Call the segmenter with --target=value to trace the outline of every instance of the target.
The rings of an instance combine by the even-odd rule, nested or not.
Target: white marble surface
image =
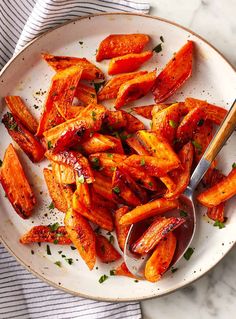
[[[235,318],[236,308],[236,247],[234,247],[230,253],[212,270],[207,274],[196,282],[170,295],[142,302],[143,319],[156,319],[160,318],[165,319],[200,319],[209,319],[213,318],[218,319],[228,319]],[[236,56],[235,52],[236,46],[236,21],[235,17],[236,9],[236,0],[149,0],[152,7],[150,14],[174,21],[194,31],[203,37],[216,47],[235,67],[236,65]]]

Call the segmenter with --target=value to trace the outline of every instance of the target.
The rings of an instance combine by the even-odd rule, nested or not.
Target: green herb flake
[[[112,245],[114,242],[114,236],[111,234],[109,238],[109,241]]]
[[[172,267],[171,270],[172,273],[174,273],[179,269],[177,268],[176,268]]]
[[[76,250],[76,247],[72,246],[70,246],[71,250]]]
[[[62,253],[61,257],[64,258],[67,256],[63,254]]]
[[[59,227],[60,226],[58,222],[55,223],[51,225],[52,224],[49,225],[50,231],[55,232]]]
[[[116,167],[110,167],[110,169],[113,173],[116,169]]]
[[[116,271],[114,270],[110,270],[110,276],[115,276],[116,275]]]
[[[52,142],[50,141],[48,141],[47,145],[49,150],[50,149],[52,148]]]
[[[48,244],[46,247],[47,255],[51,255],[51,253],[50,246]]]
[[[154,52],[158,53],[162,51],[162,43],[159,43],[158,45],[154,47],[152,51],[156,51]]]
[[[220,228],[218,229],[221,229],[225,227],[225,224],[224,223],[219,221],[220,220],[216,220],[214,224],[213,225],[213,226],[218,227]]]
[[[204,123],[204,119],[200,119],[197,124],[198,126],[202,126]]]
[[[53,210],[55,207],[53,202],[52,201],[48,207],[50,210]]]
[[[117,194],[121,193],[120,192],[120,188],[117,186],[116,186],[112,188],[112,191]]]
[[[93,169],[98,170],[100,170],[100,163],[99,158],[95,157],[91,159]]]
[[[96,115],[97,115],[95,111],[91,111],[93,112],[91,113],[93,121],[97,120],[96,119]]]
[[[54,244],[58,244],[58,240],[56,238],[53,242]]]
[[[113,158],[114,155],[111,153],[107,153],[107,157],[112,158]]]
[[[154,185],[152,184],[154,183],[150,182],[147,184],[151,187]]]
[[[163,36],[160,36],[161,43],[162,41],[164,44],[164,40]]]
[[[185,253],[184,256],[185,259],[188,260],[190,259],[194,251],[194,249],[190,247],[189,247]]]
[[[0,168],[2,166],[3,162],[0,158]]]
[[[59,267],[61,267],[61,262],[59,261],[55,261],[57,262],[53,263]]]
[[[99,279],[99,283],[102,283],[108,279],[108,276],[104,274],[105,275],[102,275]]]
[[[176,128],[177,127],[177,123],[173,120],[169,120],[169,124],[172,128]]]
[[[105,81],[97,83],[94,83],[94,87],[97,94],[100,89],[105,83]]]
[[[202,147],[197,141],[193,140],[192,143],[196,149],[200,151],[201,152],[202,151]]]
[[[236,164],[235,161],[232,165],[232,168],[235,169],[236,168]],[[1,166],[1,165],[0,164],[0,166]]]
[[[65,259],[68,264],[71,265],[73,264],[73,259],[72,258],[68,258],[66,259]]]
[[[143,166],[145,165],[145,159],[143,157],[140,161],[140,165]]]
[[[77,179],[79,183],[83,184],[85,181],[84,175],[82,175],[77,178]]]
[[[187,217],[188,215],[186,211],[182,210],[180,210],[180,216],[183,217]]]

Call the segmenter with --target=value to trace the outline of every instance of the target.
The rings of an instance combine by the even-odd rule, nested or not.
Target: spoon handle
[[[215,134],[213,138],[198,164],[193,173],[190,180],[189,186],[189,190],[194,190],[208,169],[210,165],[215,158],[230,136],[234,130],[236,126],[236,100],[235,100],[227,114],[224,119],[221,125]]]

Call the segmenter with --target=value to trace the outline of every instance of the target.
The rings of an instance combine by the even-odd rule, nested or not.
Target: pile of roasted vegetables
[[[186,212],[180,211],[180,217],[165,217],[163,213],[179,207],[178,198],[188,185],[191,174],[212,138],[214,126],[221,123],[226,113],[226,109],[189,97],[183,102],[163,104],[192,74],[192,66],[194,43],[190,40],[178,51],[160,73],[155,70],[149,71],[137,70],[156,53],[152,51],[143,51],[150,39],[148,35],[140,34],[128,34],[126,35],[110,35],[100,43],[96,57],[97,62],[110,58],[108,73],[111,77],[105,83],[105,75],[99,68],[85,58],[41,54],[42,58],[55,70],[44,106],[44,110],[39,122],[34,118],[21,98],[17,96],[6,96],[5,101],[9,110],[3,117],[2,121],[11,137],[35,164],[46,158],[50,161],[50,167],[43,170],[44,177],[54,206],[60,211],[65,213],[64,225],[43,225],[35,226],[19,239],[22,244],[41,242],[54,243],[58,245],[74,245],[90,270],[94,268],[97,258],[106,263],[113,262],[121,258],[127,234],[131,224],[146,219],[150,219],[150,226],[132,246],[133,251],[141,255],[151,252],[151,256],[145,265],[145,278],[151,282],[158,281],[171,264],[178,240],[174,230],[185,222]],[[36,199],[14,147],[11,143],[5,153],[0,172],[0,180],[8,199],[21,218],[31,218]],[[224,176],[216,167],[215,161],[204,177],[203,183],[208,189],[198,195],[199,202],[207,208],[207,216],[220,227],[224,227],[225,216],[224,209],[226,200],[236,194],[236,163],[228,176]],[[120,109],[124,106],[152,92],[156,104],[134,107],[130,113]],[[99,232],[98,228],[111,232],[115,230],[120,252],[114,247],[112,242]],[[113,274],[132,276],[124,262],[115,269]],[[114,99],[114,110],[110,110],[101,104],[105,100]],[[132,114],[136,114],[152,121],[147,129],[143,123]]]

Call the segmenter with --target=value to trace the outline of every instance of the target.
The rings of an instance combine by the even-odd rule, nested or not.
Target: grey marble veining
[[[144,319],[155,319],[159,318],[166,319],[200,319],[230,319],[236,318],[236,247],[234,247],[226,257],[214,268],[200,279],[192,284],[176,292],[166,296],[142,302],[142,307]],[[235,17],[236,9],[236,0],[153,0],[149,1],[152,5],[151,14],[174,21],[184,26],[189,28],[203,37],[216,47],[235,67],[236,65],[236,21]]]

